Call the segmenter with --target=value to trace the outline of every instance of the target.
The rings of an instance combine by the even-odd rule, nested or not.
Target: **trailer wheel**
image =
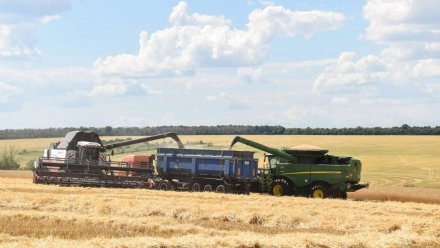
[[[204,186],[203,191],[206,192],[212,192],[213,190],[213,189],[212,185],[208,184]]]
[[[321,199],[329,197],[329,194],[328,189],[325,185],[321,184],[317,184],[313,186],[311,190],[311,197],[314,198],[319,198]]]
[[[195,192],[200,192],[201,190],[201,185],[198,183],[194,183],[192,186],[192,191]]]
[[[160,191],[161,190],[167,191],[169,188],[169,187],[168,183],[164,182],[162,182],[159,187]]]
[[[270,191],[272,195],[279,196],[290,195],[291,193],[290,186],[288,182],[284,179],[277,179],[273,181],[271,187],[271,191]]]
[[[225,193],[226,189],[227,188],[223,185],[218,185],[216,188],[216,193]]]

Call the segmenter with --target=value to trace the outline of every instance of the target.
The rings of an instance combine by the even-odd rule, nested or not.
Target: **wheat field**
[[[240,195],[208,193],[168,192],[144,189],[117,189],[101,188],[61,187],[49,185],[33,185],[27,176],[10,173],[0,173],[0,246],[5,247],[216,247],[405,247],[440,247],[440,205],[432,204],[344,200],[320,200],[297,197],[276,197],[258,194]]]
[[[65,187],[32,184],[31,171],[0,171],[0,247],[227,247],[436,247],[440,247],[440,168],[437,156],[440,146],[440,138],[432,136],[417,137],[405,136],[244,136],[273,147],[291,146],[306,143],[328,148],[331,154],[355,156],[363,161],[363,182],[371,182],[371,187],[350,194],[347,201],[327,199],[320,200],[297,197],[276,197],[258,194],[244,195],[158,191],[145,189],[126,189]],[[30,140],[0,140],[0,149],[13,145],[21,162],[36,158],[48,144],[59,139],[34,139]],[[226,148],[234,136],[181,136],[182,142],[189,144],[200,142],[213,144],[213,148]],[[255,150],[239,144],[235,149]],[[262,158],[264,153],[257,151],[257,157]],[[122,137],[103,137],[108,140]]]

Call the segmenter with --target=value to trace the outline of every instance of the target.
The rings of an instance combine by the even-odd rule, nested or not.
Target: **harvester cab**
[[[82,163],[90,163],[94,161],[98,161],[100,160],[100,156],[104,149],[102,145],[96,142],[81,141],[77,143],[78,150],[78,154],[77,157],[81,164]]]

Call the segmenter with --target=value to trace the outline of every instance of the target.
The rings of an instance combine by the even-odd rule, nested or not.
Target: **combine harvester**
[[[44,156],[35,162],[35,169],[33,179],[34,183],[91,186],[153,188],[165,190],[213,191],[217,192],[242,193],[248,194],[251,183],[257,180],[258,160],[253,158],[254,152],[190,149],[185,149],[181,141],[175,133],[167,133],[138,139],[103,145],[98,135],[92,132],[73,131],[68,133],[63,141],[52,144],[50,149],[45,149]],[[129,155],[122,158],[121,162],[111,162],[111,156],[115,148],[156,140],[165,138],[173,138],[177,143],[179,148],[157,148],[157,166],[154,166],[155,155]]]
[[[67,134],[63,141],[51,144],[50,148],[44,150],[44,155],[39,160],[35,161],[35,170],[33,176],[34,183],[39,183],[65,185],[99,186],[108,187],[145,187],[150,188],[154,186],[154,155],[130,155],[123,158],[121,162],[112,162],[110,156],[115,148],[166,138],[173,138],[177,143],[179,148],[185,148],[176,133],[167,133],[143,138],[104,145],[98,135],[94,132],[72,131]]]
[[[253,185],[254,191],[265,192],[278,196],[289,195],[300,195],[315,198],[347,198],[347,192],[353,192],[368,187],[368,184],[360,184],[362,165],[360,160],[349,157],[336,156],[327,154],[328,150],[309,145],[302,145],[295,147],[280,150],[237,136],[231,142],[230,149],[237,143],[241,143],[268,153],[265,157],[268,161],[268,168],[259,170],[259,181]]]

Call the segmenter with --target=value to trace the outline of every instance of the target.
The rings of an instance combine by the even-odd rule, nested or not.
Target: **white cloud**
[[[290,75],[287,77],[292,77],[291,72],[298,72],[296,76],[301,75],[307,78],[306,71],[311,70],[332,64],[337,60],[335,59],[320,59],[318,60],[314,60],[294,61],[279,63],[266,63],[262,65],[249,67],[238,67],[236,73],[237,77],[249,83],[279,83],[283,84],[288,83],[293,83],[293,81],[287,82],[280,80],[280,77],[285,77],[286,75]]]
[[[5,83],[1,81],[0,82],[0,104],[5,104],[10,102],[12,97],[13,97],[21,93],[22,93],[22,89],[19,88]],[[0,112],[2,110],[1,106],[0,108]]]
[[[223,92],[220,93],[215,95],[209,95],[205,97],[205,100],[209,102],[215,102],[213,103],[218,104],[221,106],[226,106],[228,110],[244,110],[249,108],[249,104],[245,102],[243,102],[241,98],[236,97],[230,94]]]
[[[365,18],[370,22],[366,32],[366,37],[371,40],[382,42],[400,41],[409,40],[424,41],[433,39],[438,40],[440,37],[440,28],[438,25],[440,18],[437,12],[440,7],[440,2],[436,0],[376,0],[369,0],[363,9]]]
[[[91,105],[90,99],[90,90],[94,85],[94,77],[90,68],[80,67],[66,67],[43,69],[21,69],[2,66],[0,69],[0,79],[8,83],[5,88],[4,82],[0,88],[0,97],[4,102],[6,98],[9,102],[8,107],[0,106],[0,111],[16,111],[21,110],[21,106],[27,104],[33,105],[38,104],[45,104],[47,106],[82,107]],[[22,96],[26,93],[26,97]],[[5,97],[5,92],[8,92]]]
[[[144,84],[141,85],[141,86],[146,94],[151,95],[161,95],[162,93],[162,91],[153,89],[152,87]]]
[[[73,86],[73,87],[86,84],[87,85],[92,83],[95,77],[92,72],[91,68],[83,67],[63,67],[43,69],[19,69],[8,67],[0,67],[0,78],[4,80],[12,83],[21,84],[27,84],[31,86]],[[50,87],[46,87],[46,91],[50,89]]]
[[[434,84],[439,83],[440,53],[440,18],[436,10],[440,8],[440,2],[428,0],[389,0],[385,1],[369,0],[363,9],[364,17],[370,22],[363,37],[386,46],[379,55],[367,55],[360,58],[355,58],[355,52],[342,52],[336,63],[327,67],[316,79],[314,83],[315,92],[336,94],[345,93],[356,94],[365,103],[369,103],[397,105],[403,102],[418,102],[437,101],[433,93],[435,88]],[[334,98],[332,103],[340,102]]]
[[[356,54],[353,52],[342,52],[336,63],[327,67],[324,72],[319,75],[315,81],[313,86],[315,91],[322,92],[347,92],[358,91],[360,87],[378,83],[379,82],[389,75],[386,64],[378,57],[371,55],[366,56],[356,61],[354,59]]]
[[[188,15],[188,6],[186,2],[181,2],[174,7],[169,17],[169,22],[175,26],[202,26],[200,27],[207,26],[229,26],[231,23],[231,21],[222,16],[212,16],[195,13],[191,15]]]
[[[384,57],[388,56],[392,56],[397,59],[420,59],[432,57],[440,57],[440,17],[437,10],[440,9],[440,1],[434,0],[389,0],[385,1],[379,0],[369,0],[363,10],[365,18],[369,21],[369,25],[364,35],[365,38],[378,43],[387,44],[389,47],[385,49],[383,53]]]
[[[216,95],[210,95],[205,97],[206,100],[209,101],[227,100],[234,99],[233,97],[228,94],[224,92],[222,92]]]
[[[440,59],[424,59],[426,60],[421,60],[414,66],[413,73],[415,77],[440,77]]]
[[[125,94],[127,91],[127,87],[123,84],[97,84],[93,89],[90,95],[93,96],[99,96],[97,95],[106,96],[116,96]]]
[[[247,82],[253,83],[254,82],[260,82],[264,80],[263,75],[263,67],[241,67],[237,69],[237,76]]]
[[[222,16],[210,16],[197,13],[188,14],[186,2],[180,2],[172,11],[169,18],[171,27],[156,31],[150,35],[146,32],[141,32],[139,54],[121,54],[97,59],[94,64],[95,73],[106,76],[151,77],[158,76],[187,75],[194,73],[195,69],[205,67],[248,66],[261,63],[267,56],[270,43],[274,38],[301,36],[308,38],[316,33],[337,28],[344,21],[344,17],[341,13],[317,11],[307,11],[297,12],[286,9],[281,6],[268,6],[263,9],[254,10],[249,16],[249,21],[246,29],[236,29],[231,26],[231,21]]]
[[[44,16],[41,18],[41,22],[44,24],[46,24],[52,21],[58,20],[61,17],[58,15],[46,15],[48,16]]]
[[[36,55],[40,54],[40,50],[36,47],[38,39],[37,33],[38,27],[60,18],[58,14],[71,8],[69,0],[40,0],[26,1],[4,0],[1,1],[0,14],[0,57],[23,57]]]

